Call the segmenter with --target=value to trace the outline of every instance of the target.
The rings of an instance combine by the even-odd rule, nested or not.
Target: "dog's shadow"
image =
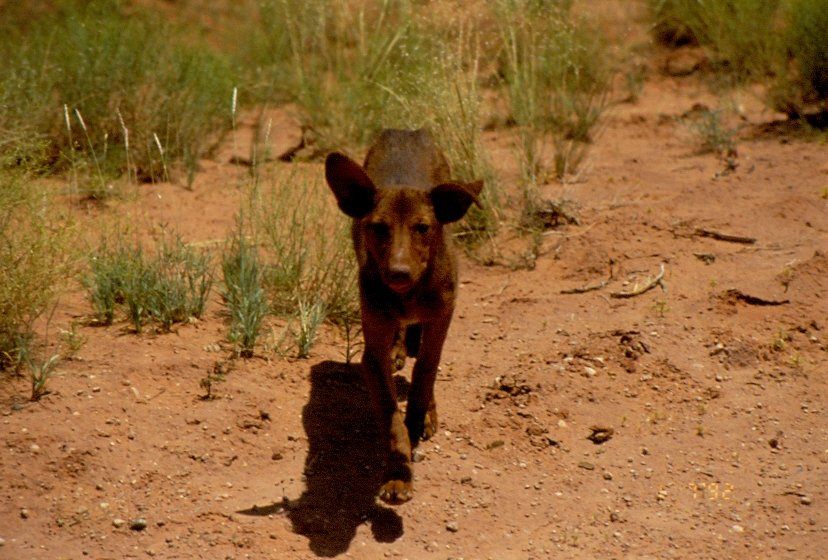
[[[336,362],[326,361],[312,367],[310,398],[303,410],[303,424],[308,440],[308,450],[304,470],[306,488],[300,498],[240,512],[251,515],[265,515],[283,511],[291,521],[295,532],[308,538],[310,549],[319,556],[330,557],[346,552],[360,524],[369,523],[375,539],[381,542],[393,542],[403,534],[402,518],[394,511],[377,503],[376,496],[382,481],[384,453],[380,445],[370,401],[357,366]]]

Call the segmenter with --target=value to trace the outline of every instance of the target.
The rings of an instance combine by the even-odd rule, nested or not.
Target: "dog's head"
[[[468,183],[452,182],[442,183],[429,189],[399,187],[389,188],[378,187],[359,164],[339,153],[331,153],[326,160],[326,179],[337,200],[340,209],[353,219],[363,246],[357,248],[357,252],[363,251],[377,266],[383,281],[391,290],[403,294],[415,286],[427,269],[436,251],[443,246],[443,225],[462,219],[472,203],[479,204],[478,198],[483,186],[483,181]]]

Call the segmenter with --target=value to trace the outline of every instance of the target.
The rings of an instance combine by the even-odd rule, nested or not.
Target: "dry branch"
[[[723,233],[715,230],[711,230],[704,228],[695,228],[695,235],[703,237],[709,237],[718,240],[728,242],[744,244],[754,244],[758,241],[754,238]]]
[[[592,291],[603,289],[607,284],[609,280],[604,280],[596,284],[573,288],[560,290],[560,294],[581,294],[586,293]]]

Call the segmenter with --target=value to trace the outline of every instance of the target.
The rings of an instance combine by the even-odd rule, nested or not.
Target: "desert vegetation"
[[[492,0],[477,3],[469,14],[442,7],[424,11],[415,2],[344,2],[277,0],[240,3],[225,29],[211,33],[133,2],[90,2],[64,1],[27,7],[8,2],[0,27],[4,35],[0,61],[0,367],[41,378],[55,351],[44,325],[62,290],[84,286],[90,305],[88,321],[104,325],[125,321],[133,332],[167,332],[203,315],[213,299],[220,298],[226,307],[227,337],[235,356],[249,357],[260,351],[307,357],[320,324],[328,320],[353,335],[356,322],[355,279],[346,223],[332,211],[318,175],[301,166],[333,148],[360,151],[382,127],[431,127],[460,179],[485,178],[484,208],[473,210],[455,233],[471,257],[483,263],[531,267],[541,231],[560,220],[574,219],[566,201],[543,200],[539,187],[552,181],[568,182],[585,172],[591,146],[615,100],[610,89],[616,75],[630,72],[585,11],[568,1]],[[781,0],[777,2],[646,0],[654,37],[671,46],[693,41],[705,50],[714,73],[734,87],[768,82],[761,94],[769,106],[796,120],[818,122],[828,99],[828,14],[819,0]],[[287,165],[255,143],[249,170],[226,188],[242,191],[237,231],[228,239],[197,248],[168,225],[152,236],[113,232],[105,223],[108,200],[129,200],[145,182],[170,181],[191,189],[200,161],[211,158],[221,140],[233,141],[241,113],[257,115],[260,132],[269,129],[262,108],[288,103],[303,128],[305,150],[289,153]],[[495,173],[482,138],[488,128],[512,135],[519,177],[510,185]],[[720,153],[733,152],[733,134],[712,110],[696,127],[703,148]],[[269,317],[283,321],[266,344],[260,335]],[[270,173],[272,166],[295,166],[289,174]],[[502,239],[521,239],[518,250]]]

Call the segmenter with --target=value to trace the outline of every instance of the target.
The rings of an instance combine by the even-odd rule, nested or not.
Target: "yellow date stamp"
[[[690,482],[689,487],[693,494],[693,498],[698,500],[717,501],[726,501],[731,499],[735,490],[735,486],[731,483],[709,482]]]

